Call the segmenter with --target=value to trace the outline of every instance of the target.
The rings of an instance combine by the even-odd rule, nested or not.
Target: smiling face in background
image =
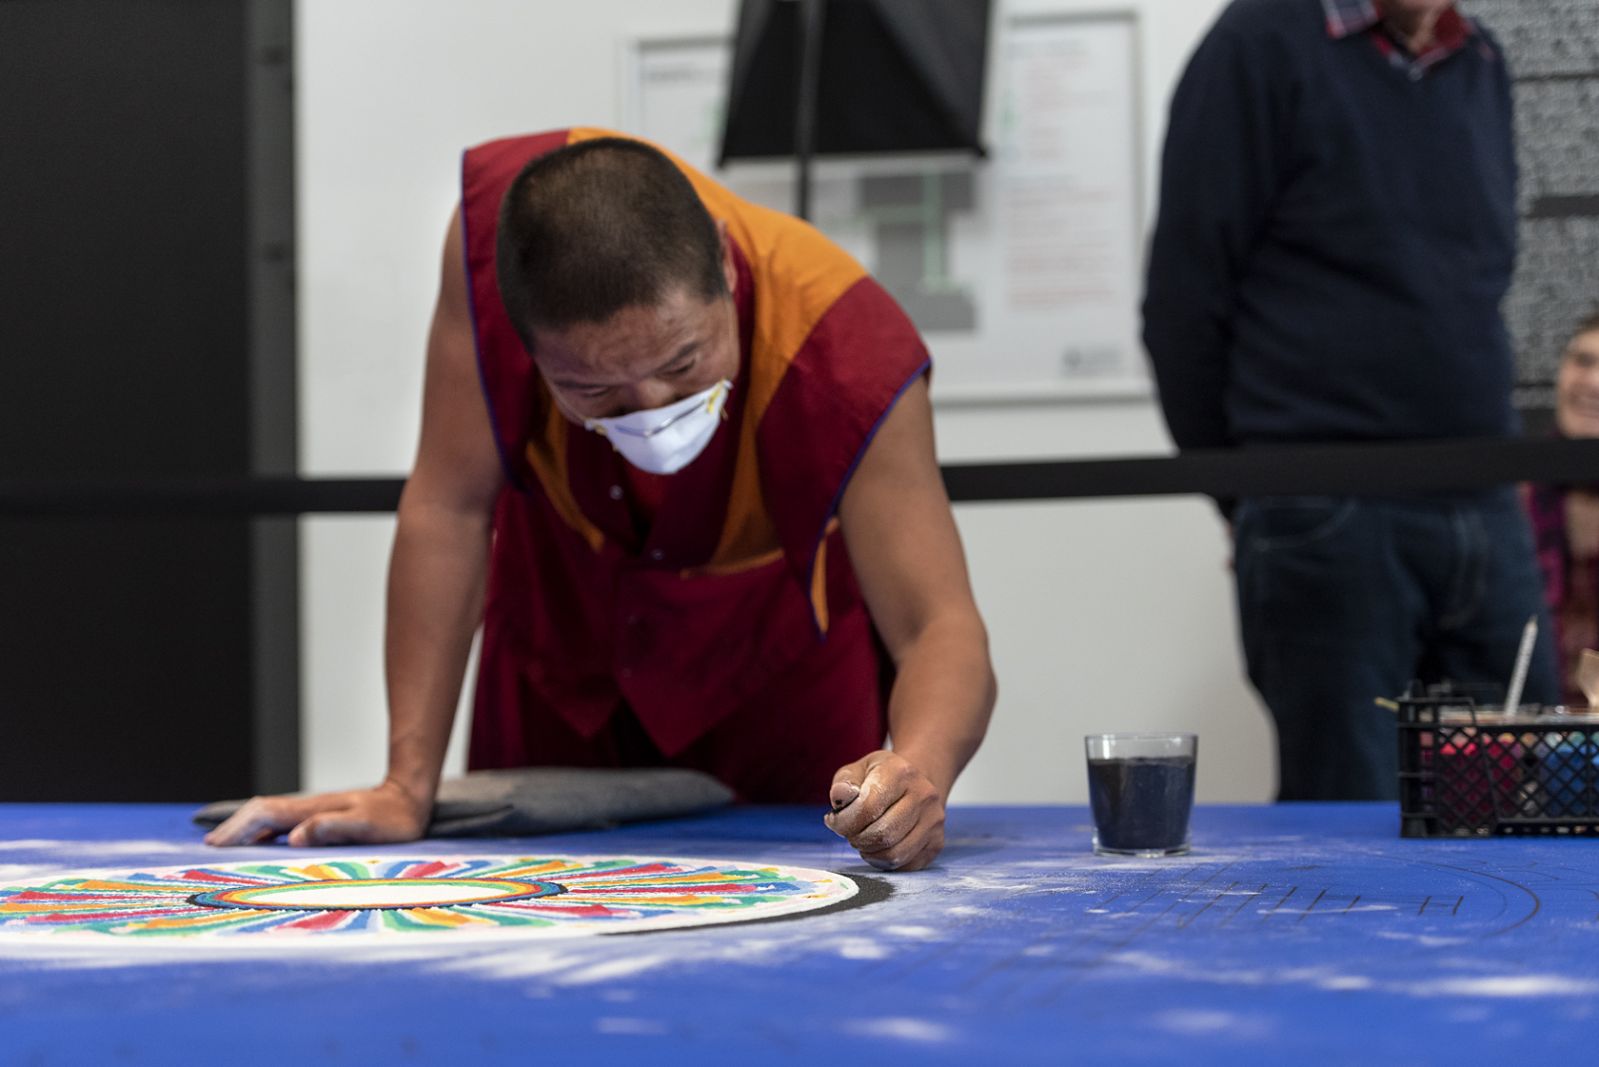
[[[1556,421],[1561,432],[1568,437],[1599,437],[1599,322],[1576,334],[1567,345],[1557,380]]]

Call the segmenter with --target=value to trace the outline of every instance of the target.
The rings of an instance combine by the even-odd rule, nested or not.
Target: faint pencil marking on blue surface
[[[1277,913],[1283,906],[1297,891],[1299,887],[1296,885],[1291,887],[1285,895],[1270,909],[1264,913],[1264,917],[1269,917]]]
[[[1234,881],[1223,890],[1216,892],[1214,896],[1196,911],[1178,922],[1178,928],[1185,928],[1217,903],[1240,883]]]
[[[1249,895],[1223,919],[1219,925],[1225,926],[1244,909],[1258,900],[1268,887],[1268,883],[1262,883],[1259,888]]]
[[[1302,922],[1325,896],[1327,891],[1324,887],[1303,911],[1302,910],[1295,922]]]

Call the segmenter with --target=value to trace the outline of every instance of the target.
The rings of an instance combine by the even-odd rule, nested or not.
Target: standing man
[[[1198,48],[1173,98],[1144,306],[1144,331],[1169,431],[1180,450],[1316,442],[1502,437],[1519,431],[1511,401],[1513,358],[1499,308],[1511,278],[1516,242],[1516,177],[1509,75],[1499,45],[1449,0],[1233,0]],[[1234,534],[1239,619],[1248,672],[1277,723],[1281,799],[1394,798],[1398,792],[1393,719],[1372,700],[1401,692],[1412,679],[1501,683],[1511,672],[1525,621],[1544,614],[1530,535],[1512,486],[1478,493],[1260,498],[1221,502]],[[1544,625],[1523,699],[1554,703],[1559,693]]]
[[[919,869],[939,854],[948,791],[983,737],[996,688],[933,443],[925,348],[906,316],[858,264],[805,223],[748,203],[650,146],[597,129],[571,129],[486,143],[464,154],[460,208],[448,231],[428,354],[419,456],[402,498],[389,576],[386,655],[390,727],[388,777],[373,790],[253,800],[207,838],[213,844],[250,844],[286,831],[291,845],[408,840],[425,831],[473,631],[483,628],[469,760],[471,766],[682,766],[716,775],[743,800],[828,805],[827,825],[882,869]]]

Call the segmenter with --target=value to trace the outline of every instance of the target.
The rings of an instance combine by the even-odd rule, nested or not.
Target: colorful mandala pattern
[[[821,908],[847,899],[857,892],[851,879],[820,870],[718,861],[555,856],[537,857],[496,856],[461,858],[327,858],[304,864],[253,862],[64,877],[43,883],[0,886],[0,938],[75,935],[79,939],[171,940],[179,938],[251,938],[279,943],[310,933],[387,937],[396,934],[504,936],[510,934],[558,935],[608,933],[747,921]]]

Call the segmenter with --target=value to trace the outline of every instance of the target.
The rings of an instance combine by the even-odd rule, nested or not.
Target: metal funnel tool
[[[1538,618],[1536,614],[1529,618],[1525,624],[1503,708],[1504,714],[1512,716],[1517,714],[1531,656],[1535,645],[1538,629]]]

